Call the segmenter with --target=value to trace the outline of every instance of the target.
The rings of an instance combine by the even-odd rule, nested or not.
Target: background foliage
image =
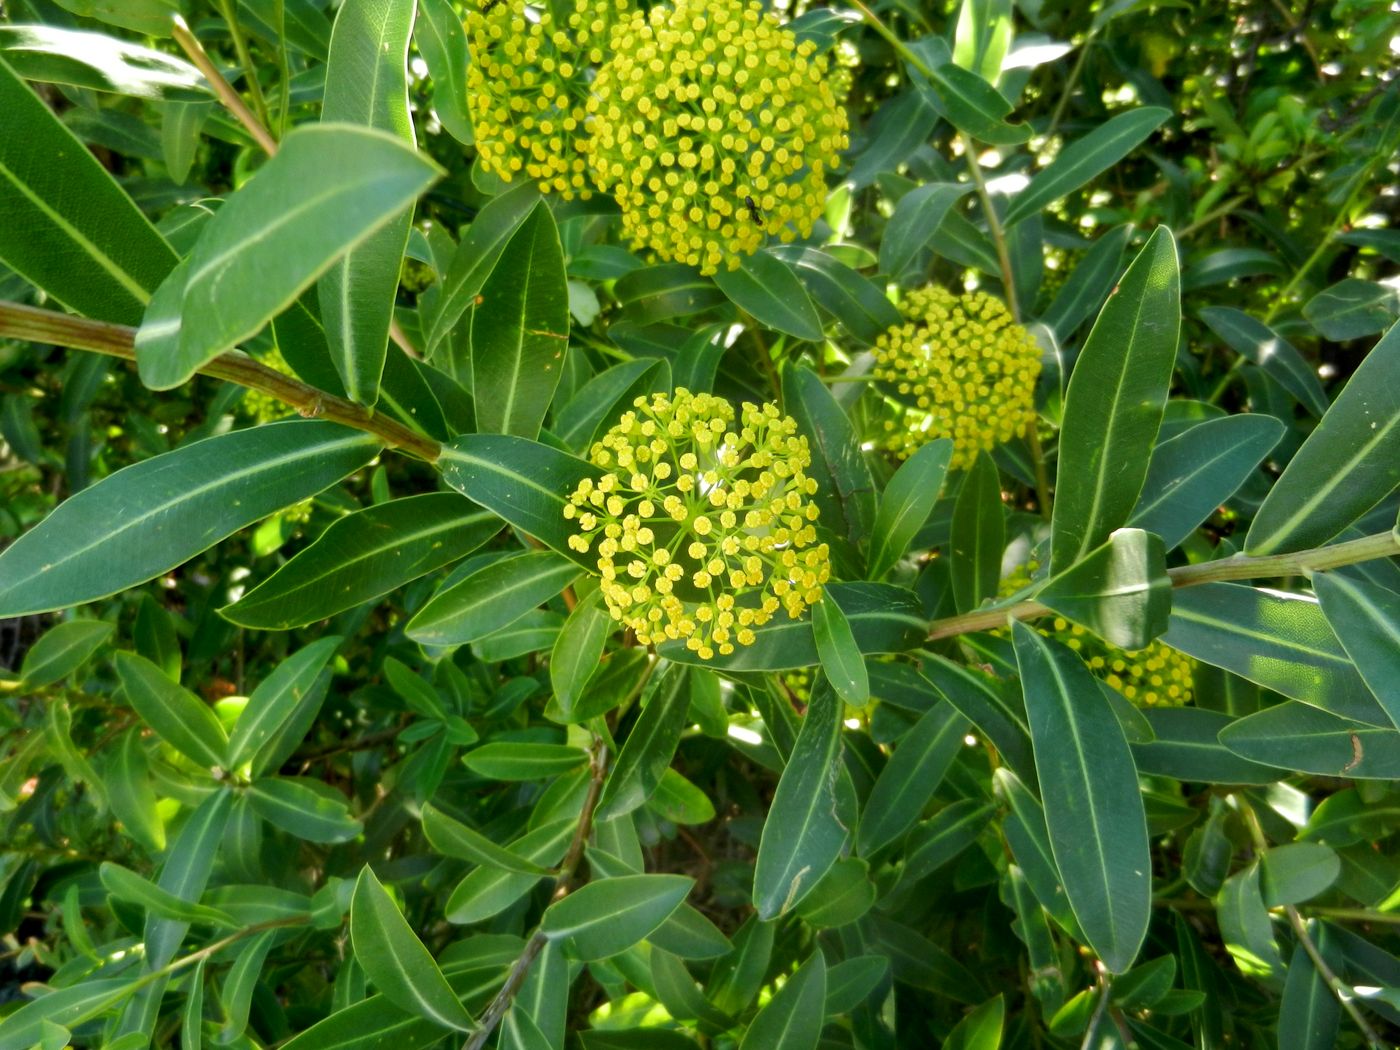
[[[1400,770],[1400,352],[1393,216],[1400,105],[1392,71],[1400,24],[1386,1],[857,3],[779,11],[845,97],[848,144],[820,179],[812,232],[707,274],[632,246],[609,194],[543,195],[483,163],[468,99],[474,30],[488,20],[525,33],[517,0],[467,10],[451,0],[8,0],[0,27],[0,1001],[0,1047],[619,1048],[1387,1046],[1400,1031],[1396,785]],[[780,406],[806,440],[830,578],[798,621],[781,614],[732,652],[709,658],[617,628],[564,504],[597,470],[585,457],[635,398],[682,389]],[[905,439],[910,397],[893,368],[918,358],[912,311],[927,287],[990,293],[1034,338],[1040,362],[1033,412],[953,382],[954,421],[1015,419],[991,449]],[[1014,335],[971,344],[970,324],[947,322],[940,337],[981,363],[1014,356]],[[767,211],[727,186],[710,207],[771,233]]]

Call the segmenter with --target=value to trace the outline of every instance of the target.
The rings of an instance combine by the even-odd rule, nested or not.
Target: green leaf
[[[1041,321],[1050,328],[1060,343],[1066,343],[1089,315],[1097,312],[1111,292],[1121,272],[1121,260],[1132,233],[1131,226],[1124,224],[1112,229],[1093,242],[1068,277],[1053,301],[1041,317]]]
[[[876,955],[856,955],[830,967],[827,974],[827,995],[824,1010],[828,1018],[837,1017],[858,1008],[885,978],[891,966],[887,957]]]
[[[587,451],[600,427],[606,422],[610,424],[620,415],[624,405],[630,406],[637,397],[659,390],[670,390],[666,378],[669,370],[665,362],[647,358],[623,362],[605,370],[583,385],[554,418],[554,434],[568,447],[582,453]]]
[[[489,201],[476,216],[461,241],[443,278],[435,309],[430,309],[425,319],[425,353],[431,357],[437,352],[467,310],[471,307],[508,243],[542,198],[533,181],[528,181]]]
[[[1320,573],[1313,576],[1313,587],[1329,625],[1394,726],[1400,729],[1400,595],[1365,580],[1356,579],[1337,573]]]
[[[1081,558],[1128,520],[1141,492],[1163,412],[1176,353],[1180,319],[1178,270],[1175,245],[1169,230],[1160,226],[1128,269],[1096,321],[1074,367],[1067,394],[1061,435],[1052,531],[1051,571],[1060,572]]]
[[[1337,399],[1289,463],[1257,513],[1245,541],[1244,551],[1251,556],[1296,551],[1326,543],[1400,485],[1400,411],[1396,411],[1394,392],[1400,388],[1400,324],[1392,327],[1356,369]]]
[[[863,656],[857,645],[848,620],[836,602],[822,600],[812,607],[812,621],[813,635],[824,672],[828,680],[845,703],[858,707],[868,704],[870,697],[870,683]]]
[[[173,17],[179,13],[179,7],[175,0],[57,0],[59,6],[77,15],[102,21],[140,34],[161,37],[170,36]]]
[[[268,777],[254,781],[247,791],[253,810],[272,824],[305,841],[326,844],[335,844],[355,840],[363,830],[362,825],[350,815],[345,799],[331,787],[311,778]]]
[[[367,864],[362,870],[356,883],[350,911],[350,930],[356,959],[379,990],[395,1005],[445,1028],[472,1030],[475,1026],[430,954]]]
[[[1300,941],[1294,948],[1279,1006],[1278,1025],[1280,1050],[1329,1050],[1337,1045],[1342,1007],[1335,993],[1322,976],[1308,951]],[[1333,973],[1345,972],[1340,952],[1334,948],[1326,927],[1312,919],[1306,926],[1318,952]]]
[[[915,188],[901,197],[885,229],[879,248],[880,271],[892,277],[898,277],[939,228],[948,212],[972,187],[966,184],[952,183],[929,183]]]
[[[0,261],[68,308],[89,318],[135,325],[158,285],[176,263],[175,253],[106,170],[6,63],[0,60],[0,112],[5,112],[6,134],[0,138],[0,211],[7,219],[0,227]]]
[[[936,703],[899,739],[892,755],[874,783],[861,814],[857,843],[862,856],[869,857],[900,837],[913,826],[941,783],[963,743],[969,724],[949,703]]]
[[[795,909],[797,913],[807,924],[817,928],[837,929],[858,921],[870,910],[877,898],[877,889],[870,876],[869,863],[862,858],[844,857],[839,859]]]
[[[957,610],[966,612],[977,608],[985,598],[995,597],[1001,574],[1001,563],[1005,545],[1005,512],[1001,494],[1001,480],[994,462],[986,452],[979,452],[971,468],[966,472],[953,509],[950,538],[950,569]]]
[[[1016,145],[1030,138],[1031,130],[1027,124],[1007,124],[1004,118],[1011,112],[1012,106],[1000,92],[977,74],[947,62],[929,69],[933,92],[924,92],[921,96],[938,110],[954,127],[980,141],[995,145]]]
[[[512,434],[531,439],[536,437],[560,379],[565,351],[569,344],[569,309],[562,250],[551,211],[540,202],[507,242],[493,270],[480,289],[472,314],[471,331],[473,390],[479,428],[484,432]]]
[[[217,858],[232,804],[232,792],[221,787],[206,797],[188,818],[171,846],[156,882],[161,889],[184,901],[195,901],[202,895]],[[144,930],[147,966],[153,971],[164,967],[175,955],[187,931],[188,923],[148,914]]]
[[[1246,760],[1233,753],[1220,742],[1218,734],[1235,720],[1225,713],[1194,707],[1149,707],[1141,712],[1151,727],[1153,740],[1132,745],[1135,764],[1141,774],[1168,777],[1178,780],[1216,784],[1269,784],[1277,781],[1286,773],[1283,769]]]
[[[901,315],[877,284],[821,249],[798,245],[787,245],[767,249],[771,254],[792,266],[799,279],[817,304],[833,316],[856,341],[872,346],[886,330],[902,323]]]
[[[576,563],[550,551],[526,551],[495,561],[441,590],[410,620],[405,630],[408,636],[421,643],[435,645],[457,645],[476,641],[513,622],[557,595],[580,576]]]
[[[454,493],[428,493],[394,500],[348,514],[335,520],[318,538],[236,602],[219,610],[224,618],[246,627],[276,630],[305,626],[381,597],[399,587],[469,554],[501,530],[500,518]]]
[[[685,959],[711,959],[725,956],[733,950],[733,945],[713,923],[695,908],[684,903],[648,936],[649,944]]]
[[[1219,740],[1231,751],[1252,761],[1305,773],[1353,779],[1391,779],[1400,777],[1400,732],[1388,726],[1384,728],[1342,717],[1301,702],[1284,702],[1236,721],[1220,731]]]
[[[284,659],[252,692],[231,733],[228,748],[229,767],[235,769],[252,757],[251,774],[256,777],[266,770],[268,763],[262,760],[266,744],[276,740],[280,730],[295,718],[303,703],[312,692],[316,681],[342,640],[339,636],[328,636],[304,647]]]
[[[868,577],[873,580],[881,577],[905,554],[914,538],[929,516],[943,483],[953,451],[951,439],[940,438],[922,446],[897,469],[882,493],[870,544]]]
[[[1248,866],[1227,879],[1217,900],[1217,916],[1225,946],[1246,976],[1266,981],[1282,972],[1283,964],[1259,887],[1259,861],[1252,861]]]
[[[401,209],[332,264],[318,283],[319,302],[332,359],[351,399],[372,406],[377,400],[403,257],[414,211],[411,206]],[[321,121],[366,126],[384,131],[413,146],[414,132],[409,108],[407,58],[415,8],[415,0],[361,0],[341,6],[335,20],[327,65]]]
[[[835,771],[841,752],[842,705],[834,690],[824,680],[818,679],[795,743],[776,790],[761,836],[754,872],[753,900],[760,919],[770,920],[790,910],[806,896],[837,859],[851,832],[836,816]]]
[[[631,875],[592,881],[550,906],[541,921],[540,931],[552,941],[561,941],[570,956],[585,961],[599,960],[619,954],[653,932],[680,906],[694,883],[693,879],[678,875]]]
[[[213,108],[213,101],[198,101],[192,102],[172,101],[165,104],[162,125],[162,150],[166,166],[172,179],[179,184],[184,184],[188,177],[200,144],[201,132]]]
[[[65,988],[59,988],[23,1005],[0,1020],[0,1050],[30,1050],[41,1042],[46,1022],[74,1028],[88,1020],[99,1016],[126,999],[140,986],[136,977],[117,977],[84,981]]]
[[[370,460],[379,449],[377,438],[325,421],[296,419],[229,433],[200,441],[125,468],[74,495],[0,555],[0,617],[62,608],[107,596],[167,572],[241,528],[323,490]]]
[[[172,680],[179,681],[183,659],[173,615],[150,595],[142,595],[137,613],[133,635],[137,651],[161,668]]]
[[[998,1050],[1001,1044],[1005,1010],[1003,998],[1000,994],[974,1010],[959,1021],[943,1044],[943,1050]]]
[[[113,630],[112,624],[95,620],[74,620],[58,624],[46,631],[25,654],[20,673],[20,688],[32,690],[56,683],[74,672],[106,642]]]
[[[433,90],[433,109],[445,130],[463,144],[472,145],[475,140],[467,99],[466,78],[470,60],[465,30],[462,21],[447,0],[419,0],[419,17],[414,25],[414,40],[427,67]]]
[[[656,791],[669,767],[688,721],[690,698],[690,672],[684,666],[674,666],[663,672],[664,678],[645,706],[627,736],[602,792],[596,819],[609,820],[628,814],[643,805]]]
[[[917,825],[907,839],[904,864],[900,870],[896,891],[901,890],[916,883],[954,860],[975,843],[995,811],[991,805],[972,799],[963,799],[942,808],[934,817]]]
[[[1354,278],[1346,278],[1313,296],[1303,307],[1303,316],[1327,339],[1339,342],[1358,338],[1383,331],[1393,323],[1400,308],[1400,297],[1393,288],[1385,284]]]
[[[1199,423],[1154,448],[1143,490],[1127,524],[1160,535],[1166,550],[1174,549],[1248,480],[1264,457],[1278,444],[1286,427],[1275,417],[1263,414],[1224,416]]]
[[[825,962],[821,949],[817,947],[807,961],[793,973],[751,1022],[740,1046],[740,1050],[816,1050],[824,1022],[824,1007],[826,999],[827,974]]]
[[[467,768],[487,779],[512,781],[539,779],[565,773],[587,762],[589,753],[579,748],[565,745],[505,742],[485,743],[462,758]]]
[[[383,1050],[386,1046],[397,1050],[424,1050],[441,1042],[443,1032],[440,1026],[414,1013],[401,1010],[384,995],[375,995],[336,1011],[282,1044],[283,1050]]]
[[[549,661],[550,683],[562,714],[567,718],[571,715],[587,684],[598,670],[606,642],[616,625],[604,605],[601,591],[595,591],[579,602],[569,615],[554,644]]]
[[[567,499],[585,476],[597,480],[603,472],[576,457],[537,442],[508,435],[467,434],[444,446],[439,464],[444,480],[453,488],[586,569],[596,570],[596,560],[569,548],[567,540],[576,530],[563,514]]]
[[[113,897],[135,904],[151,914],[188,923],[198,923],[233,928],[240,924],[225,912],[182,900],[129,869],[110,862],[103,862],[99,867],[99,877],[102,884]]]
[[[1144,106],[1115,115],[1078,140],[1065,146],[1048,166],[1036,175],[1012,200],[1003,219],[1004,226],[1008,228],[1031,216],[1083,186],[1124,158],[1172,115],[1170,110],[1153,106]]]
[[[113,659],[127,699],[143,721],[169,744],[205,770],[224,767],[229,741],[223,727],[213,710],[192,693],[171,680],[161,669],[142,656],[120,651]]]
[[[1151,912],[1151,862],[1145,813],[1131,753],[1121,727],[1091,674],[1075,654],[1019,622],[1013,625],[1017,661],[1023,685],[1052,852],[1069,902],[1088,942],[1111,972],[1122,973],[1130,967],[1144,941]]]
[[[1333,849],[1321,843],[1294,842],[1269,848],[1259,854],[1261,865],[1261,894],[1267,906],[1272,907],[1302,903],[1323,893],[1335,883],[1342,870],[1341,859]]]
[[[167,279],[136,336],[138,368],[143,382],[154,389],[168,389],[182,384],[209,360],[253,335],[288,306],[342,255],[363,243],[394,218],[442,173],[436,165],[387,132],[338,124],[304,125],[291,132],[258,175],[230,196],[206,224],[186,266]]]
[[[1166,629],[1172,605],[1172,587],[1166,571],[1164,544],[1158,536],[1133,527],[1114,530],[1107,542],[1046,583],[1034,596],[1040,603],[1122,649],[1135,650],[1143,648]]]
[[[764,326],[808,342],[820,342],[824,336],[821,320],[806,291],[789,265],[767,253],[762,251],[741,258],[738,269],[721,269],[713,275],[714,282],[729,300]]]
[[[539,876],[518,874],[494,868],[481,867],[467,875],[452,892],[445,907],[445,916],[449,922],[463,925],[483,921],[505,910],[530,891],[539,881]],[[571,817],[545,824],[528,832],[508,845],[511,851],[537,865],[548,866],[558,864],[565,854],[576,827],[576,819]]]
[[[182,1021],[180,1035],[181,1047],[190,1050],[203,1050],[203,1030],[204,974],[206,959],[200,959],[190,977],[184,1007],[181,1014]]]
[[[1217,336],[1246,359],[1262,369],[1277,381],[1314,416],[1321,418],[1330,407],[1326,395],[1315,371],[1297,349],[1273,329],[1239,310],[1228,307],[1210,307],[1200,311],[1200,317]]]
[[[875,515],[874,483],[861,451],[854,426],[822,380],[806,366],[796,365],[784,369],[782,384],[784,406],[808,441],[812,459],[807,474],[817,482],[817,491],[813,497],[826,524],[857,544],[870,533]]]
[[[494,842],[482,834],[454,819],[431,805],[426,805],[421,813],[424,834],[434,849],[443,854],[467,860],[475,864],[528,876],[543,877],[550,874],[548,869]]]
[[[164,826],[157,810],[157,802],[150,782],[149,765],[138,728],[125,734],[104,779],[104,785],[114,815],[121,823],[122,830],[152,855],[164,851],[166,840]]]
[[[52,83],[149,99],[174,99],[186,102],[213,101],[208,84],[194,66],[179,57],[105,34],[43,25],[0,25],[0,52],[12,70],[25,80]]]
[[[225,1011],[225,1020],[218,1040],[225,1045],[238,1039],[246,1030],[252,999],[268,954],[278,934],[277,930],[267,930],[239,946],[236,957],[224,981],[220,997]]]
[[[1175,591],[1169,629],[1161,640],[1176,649],[1287,696],[1341,716],[1390,727],[1391,723],[1336,638],[1315,598],[1231,583],[1211,583]]]

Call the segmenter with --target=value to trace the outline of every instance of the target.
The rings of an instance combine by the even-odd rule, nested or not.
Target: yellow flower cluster
[[[261,391],[250,388],[246,390],[239,404],[240,409],[258,424],[265,423],[283,418],[292,412],[292,408],[282,401]],[[274,348],[258,357],[258,362],[285,375],[294,375],[293,371],[278,348]]]
[[[612,59],[599,70],[589,103],[592,137],[589,160],[597,184],[613,193],[622,210],[624,228],[638,248],[648,249],[661,259],[691,264],[708,275],[760,249],[769,234],[786,241],[809,234],[826,201],[826,176],[847,144],[847,120],[825,60],[810,41],[800,42],[755,0],[677,0],[676,4],[635,13],[612,33]]]
[[[570,496],[563,514],[579,528],[568,540],[572,550],[596,553],[602,592],[612,616],[634,630],[643,645],[681,639],[704,660],[755,640],[754,628],[766,623],[781,608],[793,619],[821,598],[821,589],[830,574],[828,545],[816,543],[817,506],[809,501],[817,484],[805,474],[811,455],[793,420],[773,405],[743,404],[739,416],[725,399],[678,388],[673,396],[641,397],[590,450],[590,462],[607,470],[599,480],[585,479]]]
[[[586,108],[593,71],[605,58],[609,31],[628,9],[628,0],[551,0],[540,7],[527,7],[523,0],[490,0],[469,12],[467,20],[472,60],[467,73],[467,97],[481,162],[486,170],[509,182],[519,173],[539,183],[542,190],[558,192],[563,198],[588,198]]]
[[[881,335],[874,349],[876,378],[887,384],[898,397],[901,408],[897,420],[886,420],[886,446],[903,459],[925,443],[941,437],[952,437],[955,447],[951,465],[955,469],[971,465],[980,450],[990,450],[1024,431],[1036,418],[1034,395],[1040,368],[1040,350],[1029,332],[1014,321],[1003,303],[985,292],[957,295],[932,285],[907,294],[903,310],[907,321]]]
[[[1125,651],[1093,635],[1084,628],[1061,617],[1055,617],[1048,627],[1041,624],[1033,625],[1041,634],[1061,642],[1079,654],[1091,672],[1129,700],[1143,706],[1183,706],[1191,703],[1194,693],[1195,660],[1160,641],[1153,641],[1144,649],[1134,652]],[[999,597],[1007,597],[1027,586],[1039,565],[1033,561],[1015,569],[1004,578],[999,589]]]

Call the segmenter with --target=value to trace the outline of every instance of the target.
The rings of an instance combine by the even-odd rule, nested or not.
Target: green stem
[[[173,20],[172,33],[174,38],[208,82],[216,95],[248,132],[257,144],[270,156],[276,152],[277,144],[263,122],[249,109],[240,96],[221,74],[201,44],[178,14]]]
[[[1052,136],[1058,127],[1077,84],[1095,36],[1096,30],[1091,29],[1080,46],[1075,62],[1067,78],[1064,89],[1057,103],[1045,132],[1045,138]]]
[[[235,8],[235,0],[217,0],[219,9],[229,29],[239,61],[243,68],[245,81],[263,127],[270,127],[270,115],[245,36],[238,21]]]
[[[1369,183],[1376,160],[1374,159],[1364,166],[1333,221],[1312,252],[1281,291],[1276,295],[1264,318],[1266,324],[1271,322],[1322,256],[1330,247],[1335,236],[1345,223],[1360,193]]]
[[[203,365],[197,372],[263,392],[297,409],[304,416],[325,418],[377,436],[389,445],[433,463],[441,453],[441,444],[389,418],[276,371],[238,351],[228,351]],[[135,362],[134,328],[81,318],[11,302],[0,302],[0,336],[90,351]]]
[[[1254,557],[1238,555],[1219,560],[1169,569],[1167,574],[1173,588],[1194,586],[1212,582],[1306,575],[1364,561],[1400,555],[1400,535],[1391,531],[1337,544],[1294,553]],[[1004,627],[1009,620],[1030,620],[1049,614],[1053,610],[1034,600],[1025,600],[1006,606],[972,612],[934,621],[929,625],[928,640],[935,640]]]

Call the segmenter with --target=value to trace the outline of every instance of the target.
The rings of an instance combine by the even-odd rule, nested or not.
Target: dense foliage
[[[1400,308],[1395,274],[1400,24],[1388,0],[969,0],[775,5],[729,0],[7,0],[0,23],[0,1048],[621,1048],[1381,1047],[1400,1039]]]

